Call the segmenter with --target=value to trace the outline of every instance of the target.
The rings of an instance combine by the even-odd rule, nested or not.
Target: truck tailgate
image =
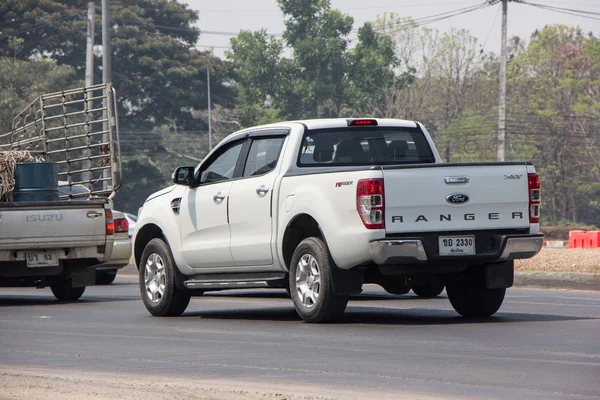
[[[104,245],[106,241],[105,200],[92,201],[85,201],[25,202],[15,203],[4,203],[0,208],[0,249],[52,248],[61,247],[66,244],[70,246],[95,246]]]
[[[400,233],[434,231],[454,231],[523,228],[529,227],[529,205],[527,165],[523,163],[492,163],[475,165],[443,164],[427,166],[383,167],[386,233]]]

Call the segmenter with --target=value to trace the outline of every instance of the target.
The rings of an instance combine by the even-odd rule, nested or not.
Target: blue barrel
[[[15,187],[14,198],[16,202],[25,201],[55,201],[59,199],[58,184],[58,177],[56,164],[48,162],[30,162],[28,163],[17,163],[15,171]]]

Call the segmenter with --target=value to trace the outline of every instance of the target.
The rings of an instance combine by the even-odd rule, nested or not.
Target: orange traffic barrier
[[[589,248],[600,248],[600,231],[588,231],[586,235],[585,240],[585,244],[587,244]]]
[[[600,248],[600,231],[569,231],[569,237],[568,248]]]

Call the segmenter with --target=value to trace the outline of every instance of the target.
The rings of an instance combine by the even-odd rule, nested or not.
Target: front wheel
[[[506,289],[489,289],[484,287],[482,282],[472,279],[448,282],[446,285],[446,290],[451,303],[456,312],[465,317],[482,318],[490,316],[496,313],[502,304],[505,295]]]
[[[292,258],[289,278],[291,297],[297,312],[302,319],[307,322],[325,322],[330,321],[342,315],[348,302],[348,295],[336,295],[333,290],[332,275],[332,268],[335,267],[325,244],[320,238],[310,237],[302,241],[297,247]]]
[[[441,294],[444,288],[443,282],[435,280],[431,280],[421,284],[417,285],[413,285],[412,289],[415,294],[420,297],[425,298],[432,298],[436,297]]]
[[[85,287],[72,287],[72,283],[70,279],[56,284],[51,286],[51,290],[56,299],[60,301],[71,301],[79,299],[83,294],[85,290]]]
[[[146,246],[142,255],[139,272],[139,282],[142,299],[145,306],[150,313],[155,316],[177,316],[182,314],[189,304],[191,297],[191,292],[176,286],[176,267],[170,250],[167,244],[161,239],[155,238],[150,241]]]

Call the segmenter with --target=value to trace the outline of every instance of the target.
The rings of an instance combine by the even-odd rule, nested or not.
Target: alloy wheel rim
[[[162,299],[164,295],[166,286],[166,275],[164,262],[160,255],[156,253],[152,253],[148,258],[146,262],[144,275],[145,287],[145,291],[148,298],[152,303],[159,303]]]
[[[314,257],[310,254],[305,254],[300,259],[297,265],[295,280],[298,297],[301,303],[308,308],[312,308],[317,304],[320,293],[321,285],[321,278],[319,265]]]

